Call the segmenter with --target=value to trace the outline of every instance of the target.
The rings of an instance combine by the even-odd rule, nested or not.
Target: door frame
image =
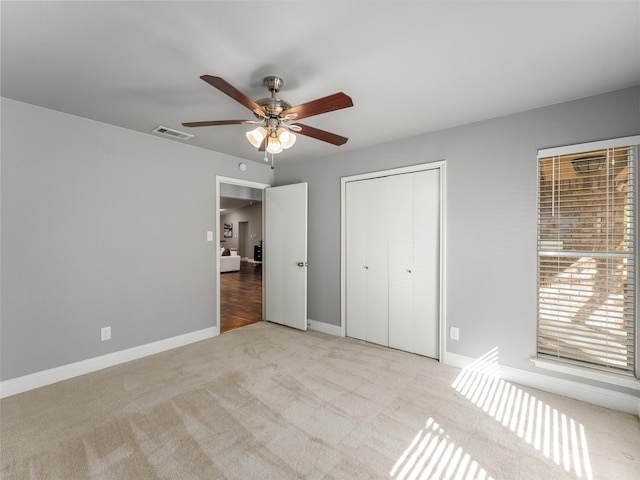
[[[440,286],[439,293],[439,362],[444,363],[444,357],[446,338],[446,244],[446,160],[438,161],[391,169],[341,177],[341,310],[340,318],[341,336],[346,337],[346,185],[350,182],[402,174],[438,169],[440,170],[440,229],[439,242],[440,246],[439,257],[440,266],[439,279]]]
[[[242,186],[262,190],[262,220],[264,229],[265,210],[264,207],[264,190],[272,185],[268,184],[241,179],[216,175],[216,186],[215,219],[216,217],[215,231],[216,253],[215,251],[216,265],[216,328],[215,335],[220,335],[220,329],[221,314],[220,305],[220,256],[218,252],[220,247],[220,196],[221,184],[228,184]],[[263,297],[264,299],[264,279],[262,283]],[[264,302],[262,316],[264,319]]]

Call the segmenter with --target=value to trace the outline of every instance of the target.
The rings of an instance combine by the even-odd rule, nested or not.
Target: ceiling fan
[[[222,120],[181,123],[187,127],[196,127],[241,124],[261,124],[257,128],[246,133],[247,137],[251,144],[260,150],[275,154],[289,148],[295,143],[296,139],[294,132],[339,146],[347,142],[348,138],[299,123],[298,120],[320,114],[353,106],[352,98],[341,92],[293,107],[287,102],[276,97],[284,83],[283,78],[276,76],[268,76],[264,78],[263,83],[271,93],[271,97],[254,101],[220,77],[204,75],[200,78],[252,111],[257,120]]]

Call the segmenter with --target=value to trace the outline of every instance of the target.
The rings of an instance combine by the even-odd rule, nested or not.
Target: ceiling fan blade
[[[336,110],[352,107],[353,103],[352,99],[347,95],[341,92],[319,99],[284,110],[281,114],[281,117],[291,114],[296,114],[295,119],[296,120]]]
[[[200,78],[225,94],[229,96],[253,112],[261,112],[266,115],[264,108],[220,77],[208,75],[202,75]]]
[[[348,140],[348,138],[309,126],[297,123],[296,126],[300,128],[299,132],[296,128],[296,132],[302,135],[308,136],[337,146],[345,144]]]
[[[247,124],[254,124],[263,123],[262,121],[242,120],[222,120],[220,121],[210,121],[192,122],[182,123],[183,126],[188,127],[214,126],[224,125]]]

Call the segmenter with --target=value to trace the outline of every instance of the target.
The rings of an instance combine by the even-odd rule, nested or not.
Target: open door
[[[264,288],[264,320],[303,330],[307,328],[307,182],[283,186],[266,188],[264,205],[265,211],[263,232],[264,238],[263,264]]]

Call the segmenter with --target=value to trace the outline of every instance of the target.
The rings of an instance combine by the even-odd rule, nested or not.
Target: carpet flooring
[[[427,478],[530,479],[638,479],[640,472],[640,422],[637,417],[505,382],[492,367],[495,357],[491,352],[465,371],[441,365],[434,360],[357,341],[313,332],[301,332],[262,321],[204,341],[0,400],[1,479],[324,479]]]

